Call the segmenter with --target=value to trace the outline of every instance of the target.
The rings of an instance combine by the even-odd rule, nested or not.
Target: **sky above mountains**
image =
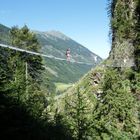
[[[68,36],[86,47],[103,58],[106,58],[108,55],[111,47],[109,40],[108,33],[109,35],[109,19],[107,15],[107,0],[0,0],[1,5],[0,14],[0,23],[10,27],[17,25],[21,27],[26,24],[30,29],[35,30],[44,31],[53,30],[57,30],[62,32]]]

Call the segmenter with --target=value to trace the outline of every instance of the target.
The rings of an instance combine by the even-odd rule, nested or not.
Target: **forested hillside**
[[[75,138],[79,140],[80,139],[97,139],[101,140],[103,139],[108,140],[112,139],[129,140],[133,139],[136,140],[140,139],[140,85],[139,62],[140,58],[139,51],[140,42],[139,37],[139,13],[140,1],[134,0],[127,1],[117,0],[109,1],[108,13],[110,17],[110,35],[112,39],[112,47],[109,58],[102,63],[83,77],[76,85],[68,90],[65,94],[58,97],[57,100],[61,106],[60,112],[63,112],[67,122],[72,131]]]
[[[23,52],[14,51],[7,48],[1,48],[0,55],[0,125],[0,137],[4,139],[43,140],[140,140],[140,25],[140,0],[108,0],[108,12],[110,19],[110,33],[112,41],[112,48],[109,57],[103,62],[95,68],[94,68],[78,81],[74,86],[70,88],[63,94],[56,97],[54,93],[47,92],[47,90],[43,90],[42,85],[44,82],[42,78],[44,71],[43,60],[40,56],[36,56]],[[25,26],[20,29],[16,27],[12,28],[9,33],[11,40],[11,44],[14,46],[19,46],[29,50],[39,52],[40,46],[36,36]]]

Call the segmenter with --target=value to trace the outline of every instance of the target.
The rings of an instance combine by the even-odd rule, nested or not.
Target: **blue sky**
[[[53,30],[57,30],[64,33],[65,34],[86,47],[103,58],[107,57],[111,47],[110,46],[108,34],[109,32],[109,18],[108,18],[106,9],[107,7],[107,0],[0,0],[1,5],[0,12],[0,23],[10,27],[17,25],[21,28],[25,23],[30,29],[35,30],[46,31]]]

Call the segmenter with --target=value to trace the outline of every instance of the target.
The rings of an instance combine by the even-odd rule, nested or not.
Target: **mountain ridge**
[[[64,59],[66,59],[66,55],[65,55],[67,47],[71,49],[71,61],[76,62],[83,62],[82,64],[72,63],[68,63],[67,61],[63,61],[47,58],[43,58],[43,63],[46,68],[47,66],[47,69],[45,69],[45,73],[43,77],[45,77],[47,76],[52,82],[71,83],[75,82],[86,73],[93,67],[97,65],[103,59],[97,55],[96,55],[80,44],[73,40],[59,31],[52,30],[54,31],[44,31],[46,32],[38,31],[31,31],[31,32],[35,33],[36,36],[40,44],[41,48],[40,52],[47,55],[52,55],[52,56]],[[10,28],[1,25],[0,28],[2,32],[0,33],[5,36],[3,37],[2,39],[0,36],[0,43],[3,43],[10,44],[10,40],[9,37],[6,39],[8,40],[3,40],[5,39],[4,37],[6,36],[11,36],[9,34]],[[97,61],[95,63],[95,57],[97,57]],[[88,63],[92,63],[94,65],[88,65]],[[7,30],[5,30],[6,27]],[[3,30],[4,27],[4,31]]]
[[[89,63],[94,62],[95,62],[97,58],[97,61],[101,61],[103,59],[96,54],[92,52],[88,49],[79,43],[78,43],[74,40],[65,35],[59,31],[58,31],[52,30],[54,31],[40,32],[34,32],[36,33],[39,40],[42,46],[44,46],[43,48],[43,52],[46,52],[51,53],[49,52],[54,51],[54,56],[59,57],[66,58],[65,53],[66,49],[69,48],[71,49],[71,54],[72,58],[70,59],[77,61],[81,61]]]

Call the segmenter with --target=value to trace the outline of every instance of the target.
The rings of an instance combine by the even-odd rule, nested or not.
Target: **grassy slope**
[[[56,88],[56,92],[59,93],[57,94],[65,92],[66,90],[72,86],[73,86],[73,84],[69,84],[61,83],[55,83]]]
[[[46,64],[44,65],[48,67],[57,73],[56,74],[56,75],[50,73],[49,78],[50,76],[51,81],[60,83],[72,83],[76,81],[81,77],[88,71],[90,70],[92,66],[84,64],[70,63],[65,61],[61,61],[47,58],[44,63]]]
[[[100,65],[94,68],[86,74],[78,81],[72,86],[67,89],[67,91],[66,91],[62,94],[55,97],[56,101],[56,104],[59,104],[59,109],[62,110],[64,109],[65,100],[66,98],[70,98],[71,101],[74,97],[75,99],[75,93],[76,95],[77,89],[78,87],[82,88],[84,92],[87,96],[90,101],[91,99],[91,105],[94,104],[94,98],[96,98],[97,94],[95,94],[101,91],[101,87],[100,83],[102,79],[103,75],[106,70],[102,65]],[[101,76],[100,80],[97,80],[97,78],[96,74],[101,74]],[[96,81],[98,81],[98,84],[97,85],[93,82]],[[56,106],[57,108],[57,105]]]

